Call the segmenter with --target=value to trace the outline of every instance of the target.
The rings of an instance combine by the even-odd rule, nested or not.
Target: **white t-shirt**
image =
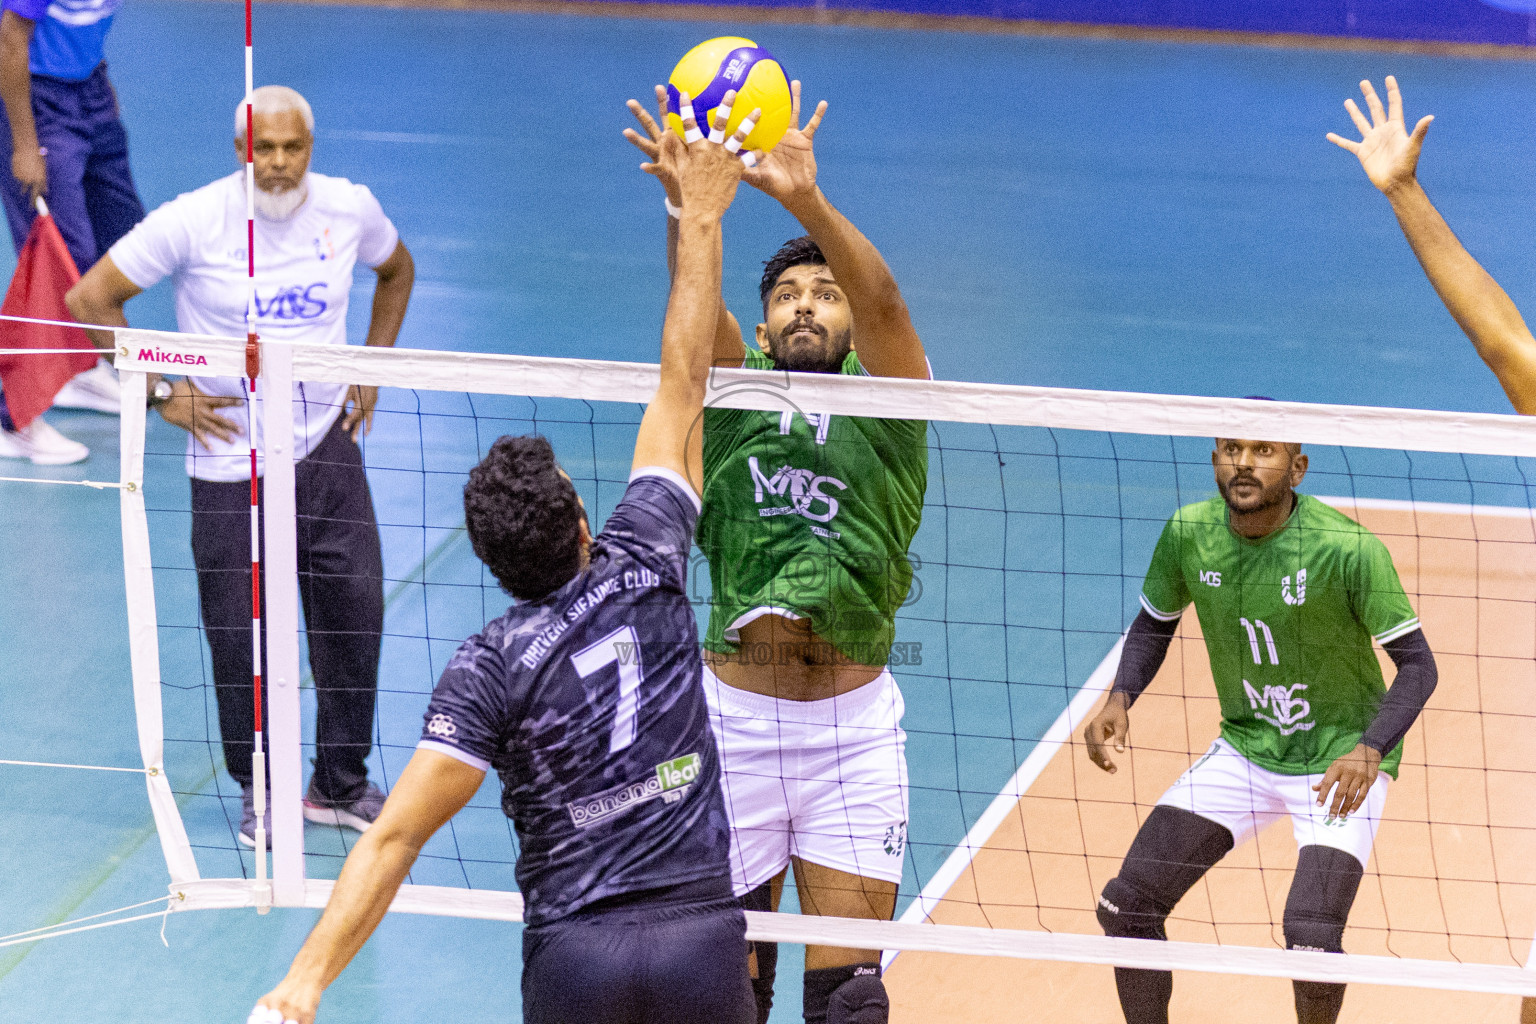
[[[356,263],[376,268],[394,253],[399,233],[368,188],[341,178],[309,173],[307,201],[286,222],[256,218],[256,331],[261,337],[319,344],[345,344],[348,301]],[[240,337],[246,335],[247,273],[247,222],[244,170],[160,205],[108,251],[116,267],[135,285],[145,290],[169,275],[174,278],[178,327],[187,333]],[[207,449],[188,436],[187,472],[197,479],[223,481],[248,479],[247,410],[244,402],[218,410],[241,431],[231,443],[213,440]],[[347,386],[295,382],[295,459],[308,455],[341,414]],[[207,394],[245,398],[243,379],[193,377],[194,385]],[[255,440],[259,454],[262,441],[259,429]]]

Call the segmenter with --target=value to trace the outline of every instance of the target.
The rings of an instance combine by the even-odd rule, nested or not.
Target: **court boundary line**
[[[1013,811],[1060,749],[1067,744],[1092,707],[1113,682],[1125,638],[1122,634],[989,805],[899,918],[899,923],[922,924],[961,877],[1001,824]],[[888,950],[882,955],[882,968],[888,967],[900,951]]]
[[[1536,47],[1519,44],[1484,43],[1336,36],[1304,33],[1083,23],[1030,19],[1007,19],[973,15],[944,15],[805,7],[793,8],[697,3],[646,3],[629,0],[275,0],[309,6],[349,6],[492,13],[548,14],[591,18],[822,26],[1000,36],[1257,47],[1266,49],[1359,52],[1497,60],[1536,61]],[[229,2],[225,0],[188,0],[192,2]]]

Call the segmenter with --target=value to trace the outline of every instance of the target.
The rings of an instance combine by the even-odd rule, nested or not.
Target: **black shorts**
[[[679,902],[628,901],[592,907],[545,925],[530,927],[524,931],[522,991],[524,1024],[754,1024],[756,1017],[748,973],[744,914],[725,881],[723,897]]]

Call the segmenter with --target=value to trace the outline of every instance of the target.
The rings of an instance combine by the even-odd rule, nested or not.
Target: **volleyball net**
[[[910,551],[915,581],[899,614],[892,668],[904,695],[911,808],[895,922],[749,913],[754,939],[985,957],[1536,994],[1536,973],[1525,970],[1536,929],[1536,725],[1527,696],[1536,680],[1536,523],[1530,511],[1536,468],[1536,422],[1518,417],[718,369],[711,378],[707,404],[781,412],[928,420],[929,476],[922,526]],[[355,833],[304,823],[299,806],[314,749],[313,680],[300,619],[293,425],[296,384],[363,384],[381,389],[372,430],[361,444],[383,548],[385,616],[370,773],[387,790],[415,749],[430,689],[457,645],[510,603],[472,552],[462,522],[466,473],[502,434],[546,434],[599,529],[626,487],[636,428],[658,379],[652,364],[262,342],[258,435],[264,448],[265,610],[272,823],[270,881],[257,881],[254,852],[238,843],[239,792],[223,769],[214,684],[190,550],[184,433],[145,419],[141,396],[147,372],[243,377],[244,341],[120,329],[116,355],[123,389],[121,502],[134,689],[149,796],[171,880],[172,909],[323,905]],[[1440,688],[1410,734],[1340,955],[1284,950],[1280,915],[1297,855],[1289,829],[1277,825],[1234,851],[1174,910],[1167,943],[1103,937],[1094,904],[1158,797],[1216,738],[1220,714],[1196,615],[1186,615],[1160,675],[1132,712],[1131,747],[1112,776],[1089,763],[1080,734],[1110,685],[1157,535],[1178,507],[1213,495],[1212,436],[1298,441],[1312,459],[1303,487],[1384,540],[1440,664]],[[472,802],[425,847],[392,910],[519,921],[515,838],[492,775]],[[709,572],[696,550],[688,581],[701,625],[709,616]],[[777,503],[795,505],[803,495],[787,477]]]

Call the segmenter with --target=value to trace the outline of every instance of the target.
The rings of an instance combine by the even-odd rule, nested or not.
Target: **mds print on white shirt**
[[[374,268],[388,259],[398,245],[398,233],[368,188],[345,179],[309,173],[307,201],[285,222],[256,219],[255,326],[261,337],[314,344],[345,344],[348,301],[357,263]],[[247,294],[247,227],[243,170],[161,205],[112,248],[109,254],[120,271],[136,286],[146,289],[168,276],[174,280],[178,326],[181,332],[244,338]],[[203,480],[241,480],[249,477],[246,449],[247,411],[243,403],[220,410],[241,432],[231,444],[214,441],[205,449],[188,436],[187,473]],[[306,456],[325,435],[340,414],[346,391],[345,385],[294,384],[295,458]],[[192,377],[194,384],[207,394],[244,397],[243,381],[231,378]]]

